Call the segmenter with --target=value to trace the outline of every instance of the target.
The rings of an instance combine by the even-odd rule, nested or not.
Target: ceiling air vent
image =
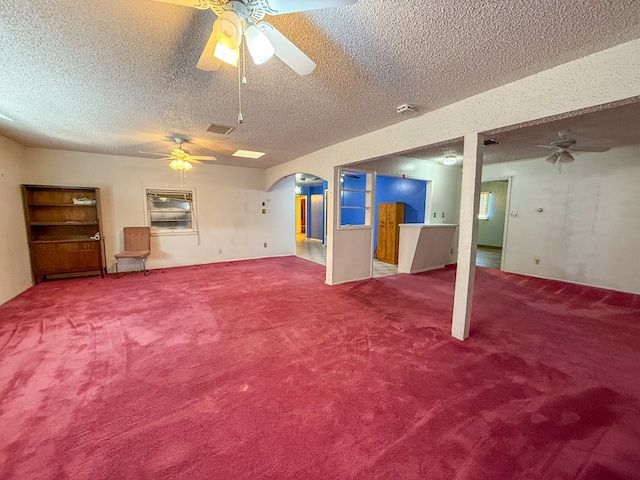
[[[235,128],[235,127],[226,126],[222,125],[211,124],[207,129],[208,132],[225,135],[227,135],[232,132]]]

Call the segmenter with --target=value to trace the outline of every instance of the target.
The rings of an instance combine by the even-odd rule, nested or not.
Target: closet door
[[[379,204],[378,224],[378,235],[377,260],[388,263],[397,264],[398,260],[399,230],[399,224],[404,222],[404,203],[397,202],[395,203],[383,203]]]
[[[378,229],[377,252],[377,260],[386,262],[387,254],[387,220],[388,204],[384,203],[380,203],[378,211]]]
[[[388,211],[387,222],[387,229],[388,233],[387,237],[388,253],[387,257],[388,259],[388,263],[397,264],[398,260],[399,234],[399,224],[404,222],[404,203],[392,203]]]

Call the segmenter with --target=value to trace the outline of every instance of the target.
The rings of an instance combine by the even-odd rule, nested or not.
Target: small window
[[[489,212],[490,192],[480,192],[479,210],[478,219],[487,220],[489,219]]]
[[[175,190],[153,189],[145,189],[147,212],[147,221],[151,229],[151,233],[157,235],[167,234],[196,233],[197,231],[195,220],[194,205],[194,190]]]

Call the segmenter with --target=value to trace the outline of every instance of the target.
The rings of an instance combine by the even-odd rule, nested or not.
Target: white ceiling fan
[[[577,141],[569,137],[571,130],[561,130],[557,132],[560,140],[554,141],[547,145],[537,145],[541,148],[548,148],[552,150],[552,154],[547,157],[545,161],[553,165],[558,164],[558,170],[561,171],[561,165],[567,163],[573,162],[575,160],[571,152],[606,152],[611,148],[607,146],[576,146]]]
[[[160,160],[170,160],[169,166],[180,173],[180,185],[182,188],[186,172],[193,168],[193,164],[198,163],[211,163],[216,160],[216,156],[196,156],[192,155],[187,151],[182,148],[182,144],[186,140],[180,137],[175,137],[174,140],[177,144],[177,148],[174,148],[169,154],[163,153],[138,151],[140,153],[146,155],[151,155],[161,157]]]
[[[299,75],[309,75],[317,65],[286,37],[268,22],[263,21],[265,15],[278,15],[325,8],[351,5],[357,3],[357,0],[301,0],[297,1],[285,0],[154,0],[162,2],[202,9],[210,9],[217,15],[212,32],[197,64],[198,70],[213,71],[218,69],[222,62],[237,66],[240,46],[244,37],[246,46],[256,64],[263,64],[275,54]]]
[[[182,145],[186,140],[180,137],[175,137],[174,140],[177,144],[177,147],[173,149],[170,153],[163,153],[139,151],[139,153],[146,155],[151,155],[161,157],[160,160],[170,160],[169,166],[175,170],[190,170],[194,164],[203,162],[207,164],[216,160],[216,156],[196,156],[192,155],[187,151],[182,148]]]

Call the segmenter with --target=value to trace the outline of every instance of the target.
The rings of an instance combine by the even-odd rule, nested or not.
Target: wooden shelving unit
[[[99,189],[91,187],[70,187],[35,185],[22,185],[22,190],[33,277],[35,284],[47,278],[88,274],[100,274],[104,277],[104,250],[101,225]]]

